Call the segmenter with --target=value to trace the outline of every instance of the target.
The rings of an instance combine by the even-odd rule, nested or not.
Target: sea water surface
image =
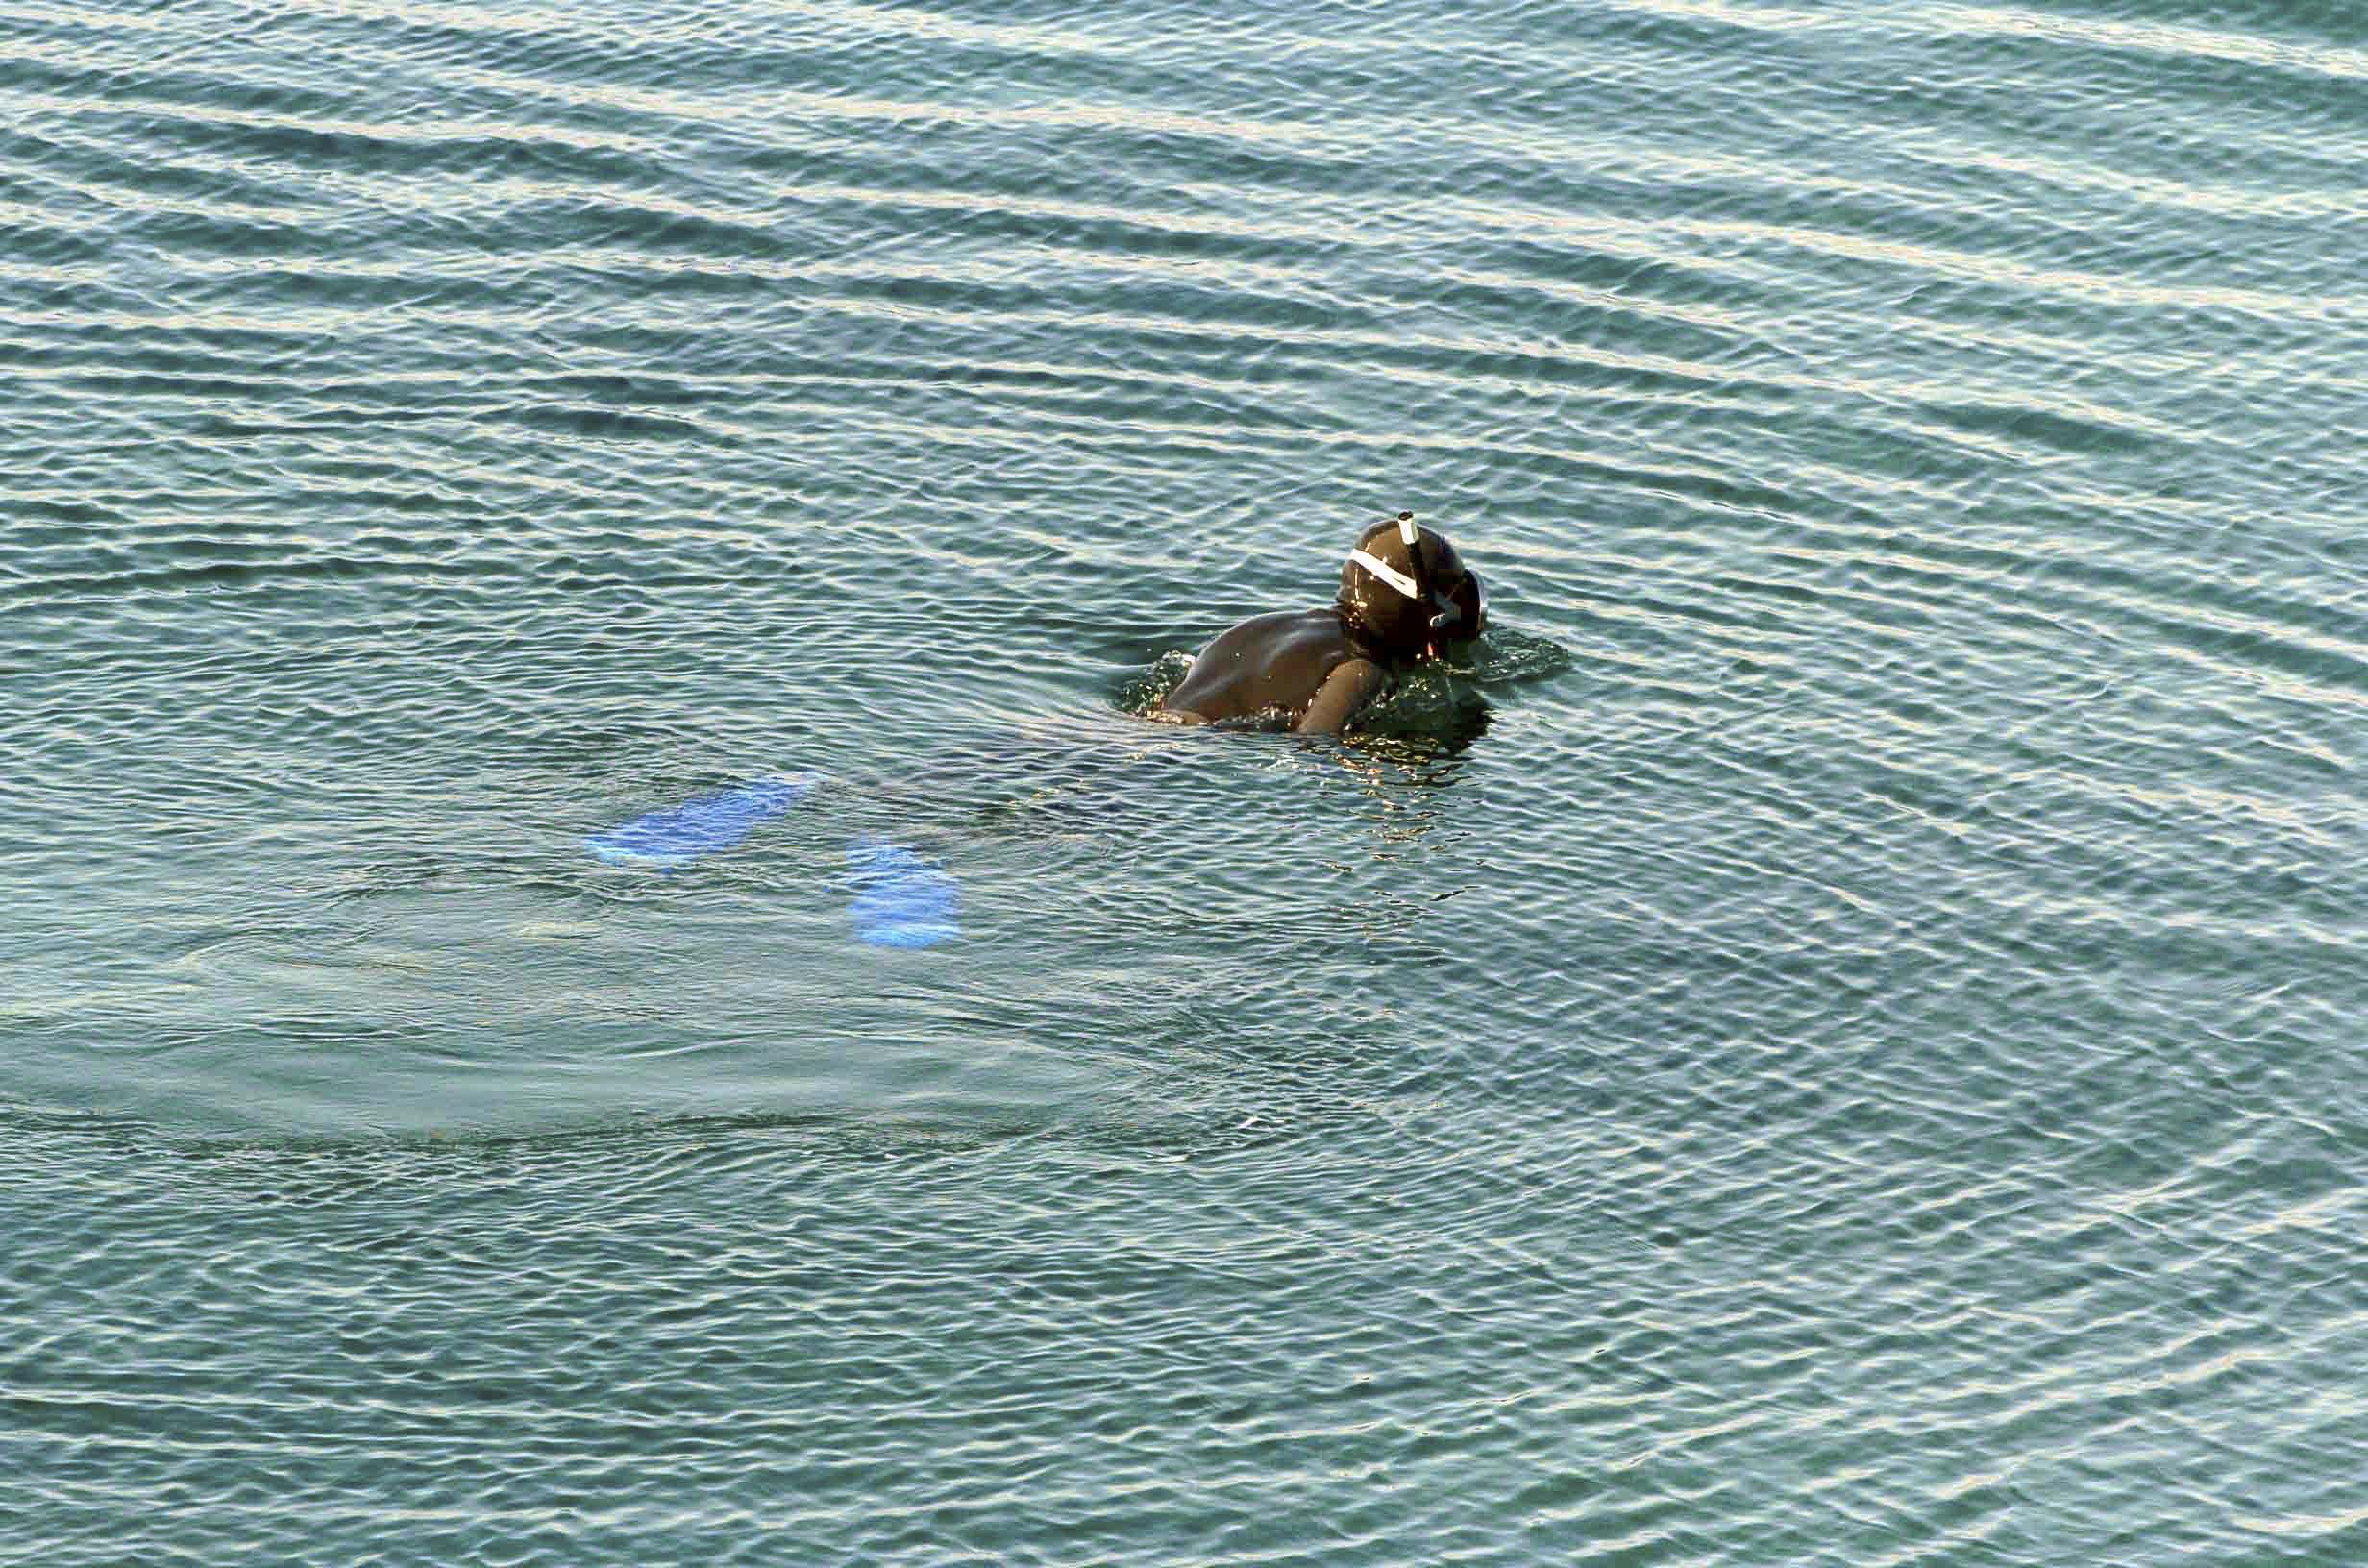
[[[2337,0],[1958,3],[835,0],[14,4],[0,25],[0,1563],[2146,1565],[2368,1563],[2368,30]],[[1139,717],[1201,642],[1243,615],[1323,602],[1359,527],[1402,506],[1448,532],[1491,582],[1495,629],[1341,741],[1181,731]],[[594,860],[584,837],[744,779],[827,775],[738,845],[670,873]],[[960,935],[904,951],[857,941],[850,847],[877,842],[954,880]]]

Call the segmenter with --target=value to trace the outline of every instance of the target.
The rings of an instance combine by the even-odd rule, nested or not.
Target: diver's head
[[[1430,656],[1445,642],[1475,637],[1486,628],[1485,593],[1478,576],[1465,568],[1452,546],[1441,533],[1415,526],[1412,513],[1403,513],[1367,528],[1342,570],[1337,607],[1365,639],[1398,657]]]

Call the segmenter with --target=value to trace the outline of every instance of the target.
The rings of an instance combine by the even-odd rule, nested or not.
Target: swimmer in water
[[[1417,527],[1409,511],[1367,528],[1342,570],[1337,600],[1328,607],[1263,614],[1226,630],[1200,651],[1187,674],[1149,715],[1171,723],[1196,723],[1269,717],[1300,733],[1339,733],[1389,688],[1397,672],[1437,656],[1446,642],[1470,639],[1486,628],[1485,597],[1479,577],[1463,566],[1452,545],[1432,529]]]

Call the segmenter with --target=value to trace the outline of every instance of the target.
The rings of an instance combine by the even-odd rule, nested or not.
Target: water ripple
[[[1913,5],[1857,12],[1754,3],[1172,5],[1106,15],[999,4],[477,8],[400,0],[84,12],[35,1],[0,21],[0,441],[13,463],[0,551],[0,1304],[10,1435],[0,1560],[871,1561],[2346,1562],[2360,1556],[2362,1090],[2345,1051],[2362,996],[2360,358],[2358,43],[2329,6]],[[1218,629],[1255,611],[1325,601],[1360,518],[1410,505],[1489,576],[1495,626],[1340,740],[1184,733],[1135,718]],[[668,875],[593,863],[583,836],[707,791],[800,767],[830,782],[730,852]],[[853,942],[845,846],[876,833],[961,884],[964,934],[924,953]]]

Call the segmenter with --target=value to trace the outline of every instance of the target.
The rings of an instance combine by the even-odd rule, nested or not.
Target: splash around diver
[[[1201,649],[1184,675],[1146,715],[1163,723],[1286,729],[1302,734],[1336,734],[1363,726],[1371,710],[1416,672],[1443,658],[1451,645],[1468,642],[1487,629],[1486,588],[1442,533],[1417,525],[1411,511],[1367,527],[1341,569],[1338,592],[1331,606],[1259,615],[1227,629]]]

